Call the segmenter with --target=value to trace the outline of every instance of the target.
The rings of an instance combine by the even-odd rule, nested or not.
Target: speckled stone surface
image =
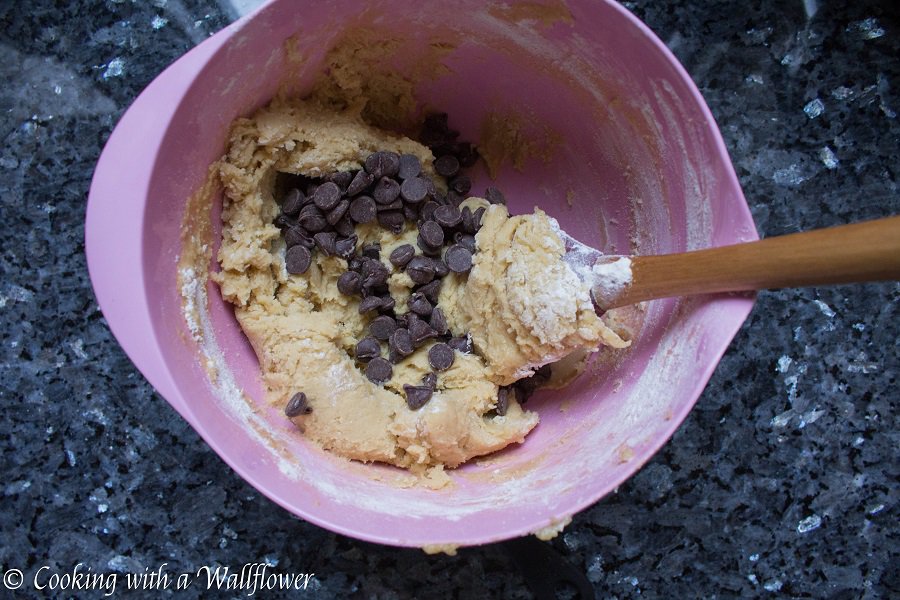
[[[78,562],[98,573],[142,572],[166,564],[168,573],[193,572],[204,566],[267,562],[283,572],[314,572],[308,597],[530,598],[531,593],[502,545],[465,549],[452,558],[358,542],[295,519],[238,478],[142,378],[110,335],[90,288],[83,252],[84,204],[95,160],[118,117],[147,83],[177,57],[237,16],[231,6],[196,0],[34,2],[0,4],[0,127],[0,195],[4,228],[0,314],[3,361],[0,375],[2,471],[0,490],[0,572],[19,569],[25,574],[24,596],[35,594],[31,578],[40,567],[65,574]],[[551,547],[586,576],[600,598],[748,597],[883,598],[900,596],[898,520],[898,283],[760,293],[758,302],[685,424],[660,453],[617,492],[579,515]],[[889,2],[836,3],[765,0],[745,3],[625,2],[667,43],[695,78],[721,128],[761,235],[773,235],[899,213],[900,12]],[[195,585],[173,597],[209,597]]]

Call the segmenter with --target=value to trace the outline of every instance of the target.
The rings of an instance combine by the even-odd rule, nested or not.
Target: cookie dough
[[[603,342],[615,346],[625,344],[594,315],[587,290],[561,260],[564,247],[545,213],[510,218],[503,206],[489,206],[476,239],[478,250],[469,278],[451,273],[444,280],[439,301],[453,332],[471,332],[476,353],[456,353],[453,367],[439,374],[435,394],[423,408],[410,411],[403,396],[402,384],[417,385],[428,371],[427,346],[395,365],[393,378],[383,386],[370,382],[356,365],[352,354],[371,317],[358,314],[358,299],[338,293],[336,281],[347,268],[345,259],[314,252],[311,268],[302,275],[289,275],[285,269],[283,240],[272,222],[279,210],[275,195],[280,172],[318,177],[337,171],[360,169],[366,156],[381,149],[418,156],[427,174],[434,176],[431,152],[419,143],[367,125],[356,111],[338,112],[311,102],[277,99],[250,118],[238,119],[232,127],[228,152],[217,165],[224,191],[222,242],[218,255],[220,272],[213,274],[259,358],[262,375],[272,401],[283,406],[296,391],[305,391],[313,412],[293,419],[306,436],[323,447],[351,459],[383,462],[417,470],[440,465],[451,467],[522,440],[538,421],[536,413],[524,410],[511,398],[505,416],[494,415],[499,387],[531,374],[532,369],[582,349],[594,350]],[[399,235],[373,224],[356,226],[360,243],[379,241],[384,258],[400,244],[415,243],[416,229],[409,222]],[[392,270],[388,287],[395,298],[405,298],[413,284],[409,277],[383,260]],[[488,206],[484,200],[466,199],[471,206]]]

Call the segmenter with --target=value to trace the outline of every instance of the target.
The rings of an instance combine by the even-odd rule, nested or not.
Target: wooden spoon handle
[[[747,243],[668,255],[631,257],[632,281],[606,308],[612,308],[651,299],[706,293],[753,290],[900,279],[900,215],[866,222],[774,237]]]

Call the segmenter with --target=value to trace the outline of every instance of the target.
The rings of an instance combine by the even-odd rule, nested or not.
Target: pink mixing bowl
[[[222,155],[229,122],[265,104],[287,76],[301,95],[320,71],[324,52],[346,31],[365,26],[400,42],[400,54],[408,65],[435,39],[448,42],[441,60],[447,68],[414,81],[421,105],[447,112],[464,139],[476,140],[488,112],[509,116],[538,151],[501,170],[495,184],[508,196],[512,212],[528,212],[539,204],[576,238],[609,251],[652,253],[671,252],[756,239],[755,229],[714,120],[685,71],[652,32],[615,2],[576,0],[541,7],[533,2],[491,6],[479,0],[415,3],[398,12],[394,3],[341,0],[326,3],[277,0],[211,38],[172,65],[149,86],[120,120],[99,161],[90,191],[86,227],[87,258],[96,295],[114,335],[146,378],[232,468],[268,497],[300,517],[345,535],[393,545],[480,544],[530,533],[557,524],[603,497],[639,469],[670,437],[696,401],[716,365],[753,304],[750,296],[719,296],[648,303],[633,347],[625,352],[604,351],[583,376],[563,391],[539,393],[528,405],[540,413],[541,422],[524,443],[451,472],[452,486],[439,490],[403,487],[407,474],[391,467],[352,463],[326,453],[302,438],[276,409],[265,406],[256,358],[214,284],[187,291],[200,304],[208,292],[208,311],[198,325],[206,341],[198,345],[185,322],[176,264],[180,251],[179,231],[187,199],[201,187],[209,164]],[[285,60],[282,46],[291,35],[303,60],[298,71]],[[212,381],[203,363],[216,363],[220,376]],[[489,180],[477,174],[474,189],[482,190]]]

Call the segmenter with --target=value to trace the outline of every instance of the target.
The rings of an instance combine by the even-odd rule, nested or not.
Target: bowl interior
[[[175,279],[180,227],[186,199],[200,187],[209,164],[221,155],[230,121],[266,103],[285,81],[300,95],[309,90],[330,47],[347,39],[390,40],[390,64],[411,80],[420,109],[446,111],[464,140],[495,140],[510,151],[491,181],[484,167],[474,173],[474,193],[491,184],[503,190],[514,214],[540,206],[577,239],[610,252],[663,253],[755,239],[755,230],[716,127],[693,84],[655,36],[616,3],[588,1],[542,6],[530,2],[496,6],[469,0],[453,4],[424,2],[401,12],[387,2],[306,3],[302,11],[290,0],[275,1],[233,28],[223,46],[198,73],[170,123],[156,158],[144,215],[143,270],[154,329],[178,396],[181,412],[225,460],[258,489],[294,513],[333,530],[373,541],[405,545],[482,543],[520,535],[557,522],[592,503],[630,476],[665,442],[695,402],[725,348],[750,309],[751,299],[730,296],[654,302],[628,316],[639,334],[626,352],[602,351],[578,380],[564,390],[539,393],[528,405],[540,413],[541,422],[524,443],[452,471],[453,486],[438,491],[405,487],[408,475],[390,467],[350,463],[323,452],[296,434],[292,425],[264,402],[256,358],[214,285],[208,285],[207,345],[201,348],[187,334]],[[219,382],[211,383],[202,362],[218,360]]]

